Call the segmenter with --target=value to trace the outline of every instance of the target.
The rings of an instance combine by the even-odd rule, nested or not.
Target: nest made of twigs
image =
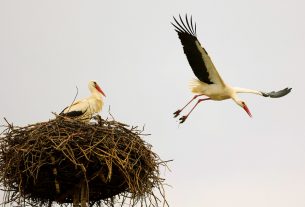
[[[58,116],[56,119],[23,127],[18,127],[8,123],[0,137],[0,180],[5,192],[5,203],[14,202],[40,206],[51,206],[53,201],[64,205],[79,202],[87,202],[91,206],[111,206],[117,202],[124,203],[128,202],[128,205],[134,205],[139,202],[144,206],[158,206],[162,203],[166,203],[163,188],[163,179],[159,177],[159,166],[164,164],[157,155],[151,151],[151,146],[139,137],[144,133],[136,127],[130,127],[119,122],[100,119],[96,122],[89,124]]]

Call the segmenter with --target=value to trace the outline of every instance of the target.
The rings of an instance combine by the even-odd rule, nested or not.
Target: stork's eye
[[[94,85],[98,84],[94,81],[94,83],[93,81]]]
[[[246,102],[242,101],[242,104],[245,105],[245,103]]]

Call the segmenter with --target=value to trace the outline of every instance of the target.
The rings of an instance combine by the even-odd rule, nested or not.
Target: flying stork
[[[103,103],[102,96],[106,97],[105,93],[103,91],[96,82],[97,81],[91,81],[88,83],[88,87],[92,95],[84,99],[73,102],[70,106],[66,107],[60,114],[60,115],[68,117],[79,120],[83,122],[88,123],[94,114],[100,112],[103,106]]]
[[[250,93],[267,97],[276,98],[284,96],[288,94],[291,90],[291,88],[286,88],[277,92],[273,91],[268,93],[256,90],[241,88],[237,87],[233,87],[225,83],[217,71],[213,63],[205,49],[201,45],[197,38],[196,29],[196,23],[193,24],[192,17],[190,17],[190,22],[186,14],[185,19],[185,23],[182,19],[180,15],[179,16],[180,22],[173,16],[175,23],[171,23],[175,28],[175,30],[178,34],[178,36],[182,43],[184,52],[193,71],[195,75],[198,79],[192,81],[190,87],[191,85],[192,92],[196,94],[184,107],[174,112],[174,117],[179,116],[180,112],[188,106],[192,101],[201,96],[205,96],[207,97],[198,99],[196,104],[191,109],[188,113],[180,118],[180,123],[182,123],[187,119],[190,114],[199,103],[206,100],[212,100],[219,101],[232,98],[234,102],[245,110],[250,117],[252,117],[251,113],[249,109],[244,101],[238,98],[237,93]]]

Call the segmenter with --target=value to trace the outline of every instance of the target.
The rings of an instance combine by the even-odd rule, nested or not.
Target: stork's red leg
[[[180,121],[180,123],[186,122],[185,121],[191,113],[196,107],[199,103],[206,100],[210,100],[210,98],[205,98],[203,99],[199,99],[197,102],[189,112],[188,114],[183,116],[179,119]]]
[[[181,111],[187,107],[190,103],[198,97],[201,96],[205,95],[203,94],[199,94],[201,95],[196,95],[182,108],[173,113],[174,114],[174,118],[178,116],[181,112]]]

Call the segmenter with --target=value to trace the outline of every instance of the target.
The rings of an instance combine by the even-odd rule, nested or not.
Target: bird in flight
[[[175,112],[174,113],[174,117],[178,117],[183,109],[184,110],[193,100],[197,99],[197,102],[186,115],[179,117],[180,123],[183,123],[200,102],[208,100],[212,100],[219,101],[227,99],[232,99],[236,104],[244,109],[250,117],[252,117],[251,113],[245,102],[236,95],[239,93],[250,93],[258,95],[265,97],[278,98],[287,95],[291,90],[291,88],[286,88],[279,91],[273,91],[268,93],[256,90],[249,89],[236,87],[233,87],[225,83],[219,74],[214,65],[206,50],[202,46],[197,38],[196,29],[196,23],[193,24],[192,17],[185,16],[185,22],[179,14],[179,20],[173,17],[175,22],[170,24],[174,26],[183,47],[184,52],[191,67],[195,76],[199,79],[196,79],[191,82],[191,86],[192,92],[196,94],[185,106]],[[206,96],[203,98],[196,98]]]
[[[96,81],[91,81],[88,83],[88,87],[92,95],[88,97],[74,102],[69,106],[64,109],[63,110],[60,114],[60,115],[68,117],[87,123],[91,120],[92,116],[102,110],[103,104],[102,96],[106,97],[105,93],[103,91],[99,86]]]

